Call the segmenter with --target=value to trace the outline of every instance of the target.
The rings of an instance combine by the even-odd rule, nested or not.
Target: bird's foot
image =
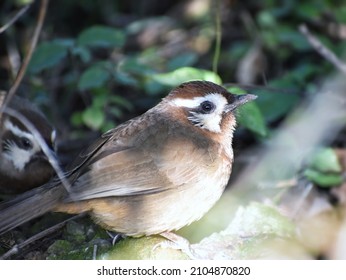
[[[166,239],[168,239],[159,243],[154,246],[153,250],[157,249],[159,247],[166,249],[167,248],[178,250],[180,250],[184,253],[191,259],[197,259],[198,257],[194,253],[192,249],[188,240],[174,233],[170,232],[164,232],[160,234],[160,235]]]
[[[113,246],[124,237],[124,235],[119,233],[113,232],[106,230],[107,234],[108,234],[112,241],[111,240],[112,246]]]

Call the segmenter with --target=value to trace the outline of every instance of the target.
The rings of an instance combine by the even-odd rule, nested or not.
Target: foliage
[[[99,61],[93,59],[93,50],[97,49],[104,49],[111,50],[118,49],[124,46],[126,40],[127,34],[121,30],[105,26],[97,25],[86,29],[80,32],[76,39],[55,39],[49,42],[43,42],[38,46],[30,63],[28,71],[32,74],[40,74],[45,70],[54,69],[65,60],[78,60],[82,65],[84,70],[80,72],[75,87],[80,91],[89,91],[92,96],[92,100],[88,107],[82,111],[73,113],[72,119],[72,123],[77,126],[83,124],[94,130],[106,130],[115,125],[107,121],[106,116],[105,107],[109,106],[108,112],[116,117],[121,117],[122,113],[121,109],[133,109],[131,104],[129,103],[119,95],[115,95],[116,99],[112,98],[109,89],[111,84],[116,82],[122,84],[139,86],[140,80],[144,78],[146,86],[146,90],[150,93],[154,94],[165,86],[172,88],[184,82],[192,80],[207,80],[218,84],[222,84],[221,79],[217,74],[207,70],[199,69],[192,67],[179,67],[178,60],[189,58],[188,54],[169,62],[166,68],[172,68],[172,65],[176,64],[177,69],[164,73],[151,69],[142,70],[142,64],[139,58],[128,56],[119,61],[111,61],[107,60]],[[266,127],[261,113],[258,107],[254,104],[247,104],[241,111],[239,123],[262,136],[266,136]]]
[[[329,187],[338,186],[342,183],[344,179],[342,175],[342,168],[336,153],[333,149],[329,148],[323,148],[325,149],[320,149],[313,154],[309,160],[307,168],[303,171],[303,175],[309,180],[313,182],[322,187]]]
[[[73,87],[80,91],[90,91],[92,96],[92,100],[88,107],[82,111],[73,113],[72,118],[73,124],[77,126],[83,124],[94,130],[105,130],[115,125],[107,121],[104,109],[107,106],[117,106],[118,110],[108,110],[111,115],[120,116],[122,109],[132,109],[132,105],[118,95],[117,98],[107,98],[110,94],[109,89],[109,85],[112,75],[114,75],[116,65],[109,61],[97,61],[93,59],[93,52],[96,48],[110,50],[116,48],[121,48],[125,42],[125,33],[118,29],[98,25],[96,26],[88,27],[79,34],[76,39],[55,39],[50,42],[43,42],[37,48],[30,63],[28,70],[31,74],[40,74],[45,71],[55,68],[62,64],[64,60],[69,60],[69,62],[76,61],[81,64],[82,69],[78,74],[77,83],[73,82]],[[73,69],[64,76],[67,77],[73,74]]]
[[[234,81],[231,75],[236,73],[238,64],[253,45],[252,41],[259,42],[261,50],[266,57],[266,64],[260,72],[266,77],[267,85],[277,90],[255,89],[250,90],[259,96],[255,103],[245,105],[239,114],[239,123],[260,137],[265,137],[270,129],[270,124],[283,118],[299,103],[304,95],[311,95],[315,91],[314,82],[331,68],[329,64],[316,57],[306,39],[297,29],[298,24],[312,21],[324,23],[326,14],[334,15],[335,20],[342,20],[346,12],[331,1],[312,5],[309,0],[282,5],[269,0],[257,5],[249,4],[245,7],[223,3],[228,18],[223,18],[223,44],[220,50],[219,73],[210,72],[212,62],[215,13],[208,14],[208,8],[204,8],[189,18],[152,15],[149,11],[144,19],[138,16],[141,12],[137,9],[132,10],[134,17],[129,24],[102,24],[100,19],[103,12],[97,6],[90,2],[83,3],[83,9],[79,0],[74,5],[63,0],[64,16],[73,15],[75,7],[80,7],[80,14],[86,14],[92,11],[99,19],[87,19],[81,24],[76,17],[71,24],[78,23],[81,28],[66,29],[71,23],[60,21],[61,25],[62,35],[50,34],[50,38],[41,40],[30,63],[28,77],[32,86],[31,91],[38,93],[47,92],[51,86],[49,79],[57,74],[59,96],[67,103],[78,102],[66,115],[71,117],[71,124],[76,127],[86,126],[94,130],[106,130],[126,118],[140,101],[147,108],[170,88],[182,82],[194,79],[206,79],[217,83]],[[242,14],[231,12],[243,10],[253,19],[252,23],[247,22],[232,34],[225,27]],[[321,38],[336,54],[340,54],[343,48],[343,43],[332,44],[330,35],[326,31],[320,32]],[[116,2],[106,4],[114,17],[123,15],[123,10],[131,6]],[[165,38],[170,33],[186,37],[175,50],[167,50],[172,40]],[[49,18],[53,15],[49,13],[46,25],[47,31],[53,25]],[[187,47],[183,46],[189,37],[191,46],[195,41],[197,45]],[[51,7],[61,16],[59,9],[51,2]],[[196,36],[191,30],[191,25],[198,30]],[[252,38],[245,35],[247,31],[252,34]],[[77,101],[71,96],[78,94]],[[175,6],[172,1],[168,6]],[[225,38],[238,38],[232,40]]]

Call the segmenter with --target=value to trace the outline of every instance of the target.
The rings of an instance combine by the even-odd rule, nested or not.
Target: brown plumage
[[[5,232],[32,218],[40,215],[50,210],[71,213],[89,212],[97,223],[108,229],[131,236],[150,235],[178,229],[202,217],[220,197],[230,176],[233,159],[231,143],[236,122],[233,110],[238,106],[255,98],[251,95],[236,96],[228,92],[222,87],[209,82],[196,81],[183,84],[175,89],[156,106],[137,118],[130,120],[106,133],[77,158],[66,175],[71,185],[72,193],[67,193],[58,181],[38,188],[0,206],[0,232]]]

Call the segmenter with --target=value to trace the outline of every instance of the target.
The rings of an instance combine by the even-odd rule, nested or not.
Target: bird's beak
[[[230,104],[227,105],[225,109],[226,112],[229,112],[234,110],[238,107],[257,98],[257,96],[252,94],[245,94],[241,95],[234,95],[235,97],[235,101]]]

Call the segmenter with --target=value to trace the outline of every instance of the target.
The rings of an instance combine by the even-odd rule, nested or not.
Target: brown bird
[[[224,88],[211,82],[194,81],[185,83],[172,90],[159,104],[140,116],[130,120],[107,132],[79,156],[66,176],[70,184],[70,192],[67,192],[59,181],[54,182],[23,194],[13,200],[0,205],[0,233],[5,232],[23,223],[48,211],[57,211],[71,213],[89,212],[95,222],[107,229],[130,236],[150,235],[177,230],[201,218],[214,204],[220,197],[229,179],[233,160],[232,139],[236,123],[234,111],[238,106],[256,98],[254,95],[233,95]]]
[[[7,111],[5,111],[0,120],[0,138],[1,142],[0,153],[0,193],[9,194],[20,193],[41,185],[49,181],[55,173],[47,158],[41,149],[39,142],[33,133],[23,123],[23,118],[27,121],[31,123],[43,139],[49,149],[54,151],[55,131],[48,121],[39,109],[27,100],[19,97],[13,97],[10,102]]]

